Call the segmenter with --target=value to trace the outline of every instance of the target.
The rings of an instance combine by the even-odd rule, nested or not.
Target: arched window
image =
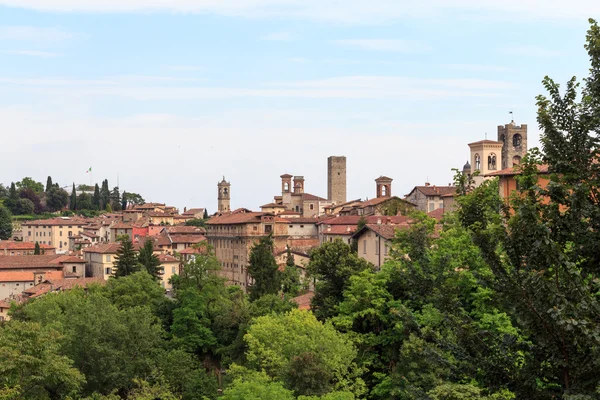
[[[513,146],[517,146],[515,147],[521,146],[522,142],[522,138],[520,134],[515,134],[513,137]]]
[[[513,166],[519,165],[521,161],[521,157],[517,155],[513,157]]]
[[[506,136],[503,134],[501,134],[500,139],[500,141],[504,143],[506,140]]]
[[[475,154],[474,159],[475,170],[478,171],[481,169],[481,156],[480,158],[479,154]]]
[[[287,192],[289,191],[289,184],[290,183],[286,182],[284,184],[284,191]]]
[[[387,194],[387,187],[384,185],[382,185],[381,190],[381,196],[385,197]]]
[[[224,195],[227,196],[228,192],[228,190],[229,189],[225,188],[223,190]]]
[[[488,170],[496,170],[496,157],[495,153],[491,153],[488,157]]]

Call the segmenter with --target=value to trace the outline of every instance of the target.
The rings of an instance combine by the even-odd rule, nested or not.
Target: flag
[[[90,167],[87,171],[86,169],[86,173],[90,173],[92,171],[92,167]]]

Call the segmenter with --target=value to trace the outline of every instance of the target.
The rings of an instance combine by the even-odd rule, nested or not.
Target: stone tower
[[[328,200],[333,201],[337,204],[341,204],[346,202],[346,156],[330,156],[328,159]]]
[[[503,144],[502,151],[502,169],[513,167],[513,165],[519,164],[527,152],[527,125],[523,124],[519,126],[515,124],[513,120],[510,123],[503,126],[498,126],[498,141]]]
[[[231,211],[230,206],[230,183],[226,181],[224,177],[222,181],[218,183],[218,212],[227,212]]]
[[[388,177],[382,176],[378,177],[380,178],[375,179],[376,185],[376,196],[377,198],[386,197],[391,197],[391,184],[393,179]]]

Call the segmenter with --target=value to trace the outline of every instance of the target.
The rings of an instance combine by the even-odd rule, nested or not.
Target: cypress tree
[[[39,255],[41,254],[41,250],[40,247],[39,242],[35,241],[37,242],[35,242],[34,255]]]
[[[69,207],[71,211],[75,211],[77,208],[77,200],[75,184],[73,183],[71,196],[70,197],[70,202]]]
[[[160,262],[158,258],[154,253],[153,243],[151,239],[147,239],[144,244],[143,248],[140,251],[138,257],[138,262],[143,270],[145,270],[158,281],[161,276],[161,272],[159,268]]]
[[[248,270],[249,275],[253,278],[254,282],[249,289],[251,300],[255,300],[266,294],[276,294],[280,291],[281,274],[273,254],[273,242],[270,235],[260,239],[259,243],[255,244],[251,251]]]
[[[206,221],[209,217],[207,210],[208,209],[204,209],[204,213],[203,217]]]
[[[121,208],[122,210],[126,210],[127,208],[127,193],[125,190],[122,195],[121,204]]]
[[[9,195],[7,200],[5,200],[4,204],[13,214],[17,214],[19,210],[18,209],[19,196],[14,182],[12,182],[10,187],[9,190]]]
[[[137,258],[133,248],[133,244],[128,235],[119,239],[121,246],[116,254],[114,265],[113,272],[116,277],[127,276],[132,274],[140,270]]]
[[[100,190],[98,184],[96,183],[95,185],[93,198],[92,200],[92,204],[96,210],[100,210],[101,209],[100,206],[101,201],[100,196]]]
[[[105,208],[108,203],[109,205],[110,197],[110,191],[108,185],[108,180],[106,179],[102,182],[102,186],[100,192],[100,197],[101,201],[100,208]]]
[[[52,188],[53,184],[51,176],[48,176],[46,186],[45,192],[47,192]]]

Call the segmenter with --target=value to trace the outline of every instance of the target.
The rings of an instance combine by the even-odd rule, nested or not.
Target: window
[[[293,225],[289,225],[289,228],[293,228]]]
[[[76,266],[72,266],[72,272],[75,273],[77,272],[77,267]]]
[[[111,257],[110,255],[106,255],[105,258],[105,262],[109,262],[111,261]]]
[[[521,146],[522,142],[522,136],[519,134],[515,134],[513,137],[513,146],[517,147]]]
[[[272,231],[272,225],[265,225],[264,229],[265,233],[271,233]]]
[[[59,236],[62,236],[63,235],[63,231],[61,229],[59,232]]]
[[[480,170],[481,166],[481,158],[479,154],[475,154],[474,159],[475,170],[478,171]]]
[[[363,242],[363,254],[366,254],[367,250],[367,242],[365,239]]]
[[[63,242],[59,242],[59,246],[62,250],[63,244]]]
[[[310,204],[309,207],[310,210],[314,210],[314,204]]]
[[[388,254],[388,248],[387,243],[384,247],[384,255],[387,256]]]
[[[496,157],[495,153],[491,153],[488,157],[488,170],[496,170]]]
[[[430,204],[429,202],[429,212],[434,211],[435,203],[431,202]]]
[[[172,274],[176,274],[176,267],[174,266],[172,266]]]
[[[283,186],[284,192],[288,192],[289,190],[289,183],[287,182],[285,182]]]
[[[304,228],[304,225],[300,225],[300,228]]]
[[[299,206],[296,206],[295,209],[296,212],[299,212]]]
[[[106,268],[105,269],[105,275],[111,275],[112,271],[112,269],[108,267]]]
[[[520,164],[521,160],[521,157],[517,155],[513,157],[513,167]]]
[[[379,255],[379,241],[377,241],[379,240],[375,241],[375,254],[378,255]]]

